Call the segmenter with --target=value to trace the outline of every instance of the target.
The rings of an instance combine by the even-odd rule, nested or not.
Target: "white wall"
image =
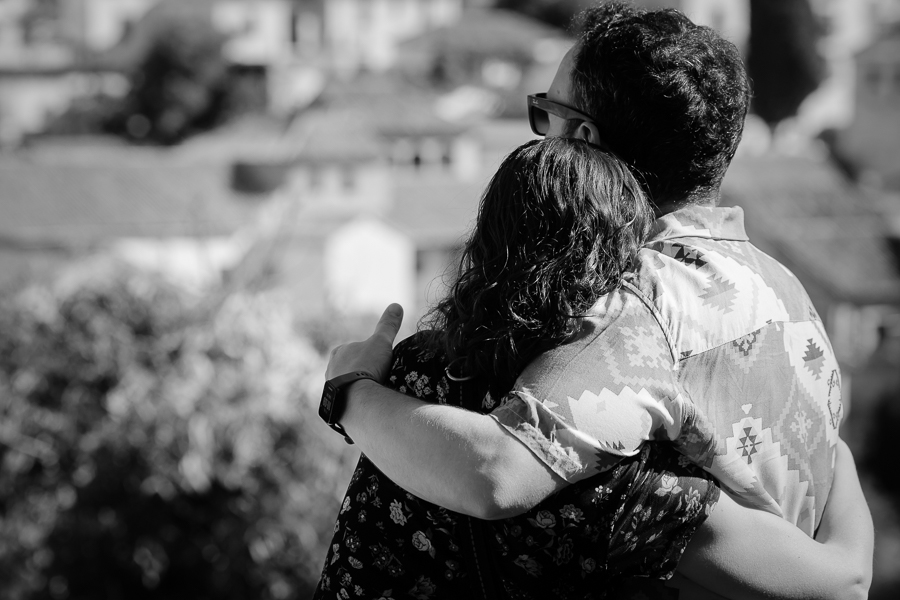
[[[391,175],[386,166],[379,162],[349,163],[345,164],[331,162],[320,164],[303,163],[296,166],[289,175],[285,194],[301,199],[306,206],[328,206],[336,209],[355,210],[365,213],[382,212],[389,208],[393,195],[393,185]]]
[[[5,78],[0,85],[0,146],[18,143],[23,135],[40,131],[46,124],[49,117],[62,112],[69,106],[77,91],[72,76],[63,75],[37,76],[18,76]]]
[[[377,219],[361,218],[350,222],[338,230],[327,240],[324,253],[326,298],[331,307],[340,312],[355,314],[380,314],[389,303],[397,302],[406,307],[412,307],[415,297],[416,273],[416,256],[414,244],[407,238]]]
[[[286,0],[227,0],[214,5],[212,15],[214,24],[219,31],[231,36],[224,49],[225,56],[233,62],[240,64],[263,65],[287,61],[291,58],[293,53],[292,30],[292,5]]]
[[[70,9],[77,12],[72,16],[78,19],[77,10],[81,12],[84,41],[91,49],[98,51],[109,49],[120,41],[129,22],[133,23],[139,20],[158,0],[74,0],[63,0],[64,3],[72,3]]]
[[[723,36],[741,49],[745,49],[749,33],[749,0],[683,0],[683,12],[696,23],[714,28]]]
[[[328,0],[325,4],[325,34],[335,68],[342,73],[352,73],[361,68],[382,71],[392,66],[395,62],[398,43],[432,28],[453,23],[460,18],[463,5],[463,0]]]

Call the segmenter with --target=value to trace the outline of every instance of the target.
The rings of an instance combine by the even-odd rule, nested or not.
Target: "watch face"
[[[326,381],[323,392],[319,408],[319,416],[328,423],[333,424],[332,416],[337,390],[331,383],[330,381]]]
[[[345,398],[340,395],[343,387],[356,380],[366,378],[375,379],[369,372],[358,371],[340,376],[325,382],[323,392],[318,411],[320,417],[333,429],[342,435],[348,444],[353,444],[352,440],[347,434],[339,422],[345,407]]]

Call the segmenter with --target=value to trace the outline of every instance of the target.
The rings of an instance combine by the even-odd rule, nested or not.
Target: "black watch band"
[[[319,416],[334,430],[343,436],[348,444],[354,444],[339,422],[345,410],[346,400],[345,388],[350,384],[361,379],[370,379],[377,382],[375,375],[365,371],[354,371],[334,378],[325,382],[324,388],[319,407]]]

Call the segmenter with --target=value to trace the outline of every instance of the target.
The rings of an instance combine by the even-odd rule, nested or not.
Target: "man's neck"
[[[693,193],[683,198],[675,199],[655,206],[655,213],[657,218],[684,208],[695,206],[712,208],[718,206],[720,199],[720,194],[719,189],[714,189],[716,190]]]

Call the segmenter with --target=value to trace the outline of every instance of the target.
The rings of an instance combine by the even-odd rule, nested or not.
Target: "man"
[[[597,474],[649,441],[668,440],[688,459],[704,467],[740,502],[779,514],[812,536],[817,526],[832,483],[832,468],[842,412],[838,366],[823,326],[802,286],[786,269],[747,242],[740,209],[717,208],[720,184],[739,142],[749,99],[748,83],[736,49],[707,28],[697,27],[677,11],[641,11],[617,2],[586,11],[577,45],[566,55],[546,97],[530,98],[532,125],[541,134],[581,138],[612,150],[633,168],[655,203],[659,217],[632,279],[606,299],[601,313],[589,319],[591,334],[543,355],[525,370],[512,393],[489,416],[423,403],[361,378],[343,389],[347,407],[339,423],[367,456],[391,479],[419,496],[456,511],[488,520],[519,514],[566,485]],[[370,340],[337,348],[327,369],[328,379],[353,371],[369,371],[382,381],[390,365],[391,345],[403,314],[396,305],[389,307]]]

